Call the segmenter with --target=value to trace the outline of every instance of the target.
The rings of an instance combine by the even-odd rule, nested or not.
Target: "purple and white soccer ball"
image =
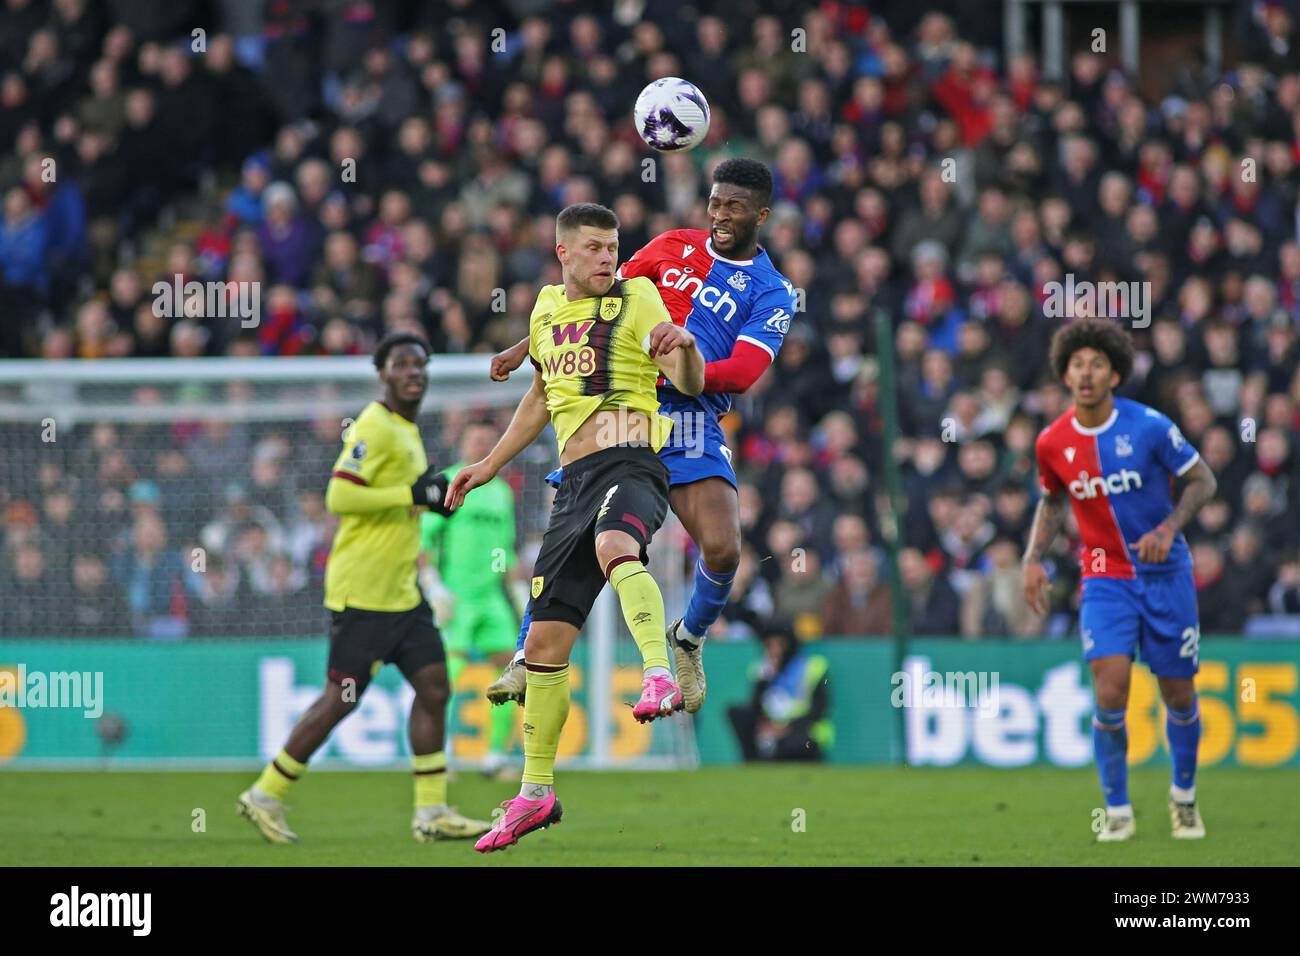
[[[676,77],[667,77],[655,81],[646,86],[640,94],[634,108],[634,118],[639,135],[653,149],[666,152],[691,149],[704,139],[708,131],[710,120],[710,108],[703,94],[694,84]]]

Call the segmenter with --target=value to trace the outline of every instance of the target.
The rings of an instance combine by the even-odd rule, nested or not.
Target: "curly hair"
[[[1090,348],[1103,353],[1107,356],[1112,368],[1120,377],[1120,386],[1126,380],[1132,369],[1134,361],[1134,344],[1127,331],[1115,321],[1102,318],[1086,318],[1073,321],[1057,330],[1051,341],[1049,362],[1054,372],[1063,381],[1072,356],[1081,349]]]
[[[430,355],[432,350],[428,342],[421,336],[412,332],[393,332],[384,336],[377,344],[373,354],[373,359],[376,369],[383,370],[388,356],[394,347],[406,344],[410,344],[418,346],[424,350],[426,356]]]
[[[722,161],[716,168],[713,175],[713,182],[731,184],[750,190],[760,209],[770,205],[774,188],[774,180],[771,172],[764,163],[752,159],[736,157]]]

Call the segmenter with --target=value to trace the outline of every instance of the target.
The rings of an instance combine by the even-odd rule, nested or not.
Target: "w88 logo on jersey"
[[[549,376],[561,375],[568,376],[576,374],[585,376],[593,373],[595,369],[595,351],[589,347],[584,347],[580,349],[570,349],[546,356],[543,364],[546,372]]]

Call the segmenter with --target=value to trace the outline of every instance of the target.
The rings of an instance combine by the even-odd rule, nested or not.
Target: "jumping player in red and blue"
[[[707,694],[702,658],[702,641],[727,602],[739,560],[741,542],[736,477],[718,418],[731,407],[731,394],[745,392],[777,357],[795,310],[795,290],[758,244],[758,231],[769,215],[774,180],[767,166],[755,160],[732,157],[715,169],[707,210],[710,229],[675,229],[655,237],[620,267],[619,278],[648,277],[654,282],[674,323],[690,328],[707,362],[704,394],[690,398],[660,380],[660,412],[674,419],[674,428],[660,454],[670,474],[670,505],[699,549],[694,586],[684,616],[667,628],[686,712],[697,712]],[[521,699],[526,686],[519,660],[530,617],[525,612],[516,658],[486,694],[495,703]],[[492,359],[492,378],[501,382],[526,359],[527,339]],[[546,478],[555,485],[558,471]]]
[[[1167,737],[1173,767],[1169,803],[1173,838],[1196,839],[1206,835],[1194,794],[1200,723],[1193,678],[1198,670],[1199,623],[1190,552],[1181,530],[1216,491],[1215,475],[1169,419],[1159,411],[1113,394],[1133,368],[1133,341],[1115,320],[1084,318],[1058,330],[1051,343],[1050,365],[1072,394],[1075,405],[1042,431],[1035,446],[1043,496],[1038,504],[1023,567],[1024,596],[1032,608],[1046,614],[1048,577],[1042,559],[1062,523],[1067,495],[1081,535],[1082,588],[1080,626],[1084,654],[1093,675],[1096,703],[1092,724],[1095,755],[1106,806],[1106,819],[1097,839],[1103,842],[1125,841],[1135,834],[1135,820],[1127,789],[1127,736],[1125,720],[1132,663],[1137,652],[1156,677],[1167,709]],[[1175,505],[1171,493],[1175,477],[1185,481]]]

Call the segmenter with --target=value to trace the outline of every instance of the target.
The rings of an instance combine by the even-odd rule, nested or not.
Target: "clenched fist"
[[[652,328],[649,338],[649,357],[654,358],[668,355],[678,348],[689,348],[695,344],[695,337],[684,328],[667,321],[660,323]]]

